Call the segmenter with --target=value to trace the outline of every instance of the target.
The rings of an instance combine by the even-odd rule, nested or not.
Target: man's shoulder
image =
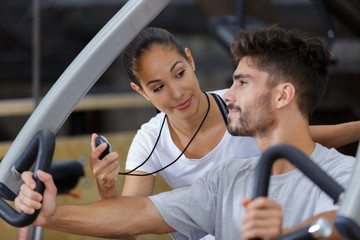
[[[314,151],[310,158],[313,158],[317,160],[315,161],[322,161],[335,160],[339,160],[344,159],[349,161],[353,161],[356,159],[352,156],[346,155],[342,153],[340,153],[337,149],[333,148],[330,149],[317,143]]]
[[[342,168],[352,169],[353,166],[355,162],[355,158],[352,156],[346,155],[341,153],[337,150],[334,148],[329,149],[317,143],[314,151],[310,158],[325,170],[330,170],[336,169],[338,170]]]
[[[232,176],[240,175],[244,173],[245,172],[254,171],[258,162],[260,158],[260,156],[254,156],[256,157],[242,158],[238,158],[230,159],[226,161],[213,170],[217,171],[219,175]]]

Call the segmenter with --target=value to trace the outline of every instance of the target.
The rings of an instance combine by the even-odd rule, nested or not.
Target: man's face
[[[229,112],[228,117],[229,121],[228,130],[233,135],[240,136],[263,137],[267,135],[271,129],[275,126],[276,122],[271,99],[272,95],[271,89],[265,84],[268,77],[268,73],[257,70],[252,63],[252,59],[248,57],[244,57],[239,63],[233,75],[233,83],[230,89],[225,93],[224,98],[228,105]]]

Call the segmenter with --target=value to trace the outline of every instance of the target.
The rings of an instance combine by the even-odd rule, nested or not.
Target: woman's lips
[[[181,104],[175,107],[176,110],[183,110],[190,106],[192,100],[191,99],[190,97],[188,100]]]

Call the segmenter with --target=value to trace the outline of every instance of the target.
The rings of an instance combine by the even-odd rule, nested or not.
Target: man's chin
[[[240,132],[240,128],[236,127],[229,126],[231,125],[229,123],[228,130],[228,131],[231,135],[236,136],[240,136],[241,130]]]
[[[229,123],[228,130],[228,131],[231,135],[236,136],[253,137],[255,137],[255,132],[251,131],[248,131],[244,129],[237,126],[238,127],[231,127]]]

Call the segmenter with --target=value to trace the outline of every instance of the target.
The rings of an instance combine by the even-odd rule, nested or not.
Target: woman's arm
[[[152,195],[154,190],[155,182],[155,176],[151,175],[147,176],[132,176],[128,175],[125,177],[125,181],[122,192],[121,196],[128,196],[143,197]],[[146,172],[139,171],[135,171],[132,173],[137,174],[146,174]]]
[[[155,182],[155,176],[151,175],[147,176],[131,176],[127,175],[125,178],[125,181],[122,192],[121,196],[128,196],[143,197],[152,195],[153,193]],[[122,239],[134,240],[138,237],[134,236],[124,237]],[[135,174],[144,174],[147,172],[137,171],[132,172]]]
[[[101,153],[105,148],[105,146],[99,145],[96,149],[95,144],[95,139],[98,135],[93,134],[91,142],[92,150],[90,157],[90,165],[96,178],[99,194],[102,199],[110,198],[118,196],[118,192],[116,186],[118,175],[120,169],[118,161],[118,155],[115,155],[115,153],[111,153],[107,155],[101,160],[97,159]],[[151,175],[149,176],[126,176],[125,181],[122,192],[121,196],[144,197],[149,196],[153,194],[154,187],[155,183],[155,176]],[[136,236],[127,237],[124,236],[120,239],[136,239]],[[147,172],[135,171],[134,170],[133,174],[143,174]]]
[[[325,146],[329,148],[334,148],[346,145],[360,140],[360,121],[353,121],[353,122],[331,125],[321,125],[313,126],[315,125],[310,126],[310,132],[312,137],[314,141],[320,143]]]

